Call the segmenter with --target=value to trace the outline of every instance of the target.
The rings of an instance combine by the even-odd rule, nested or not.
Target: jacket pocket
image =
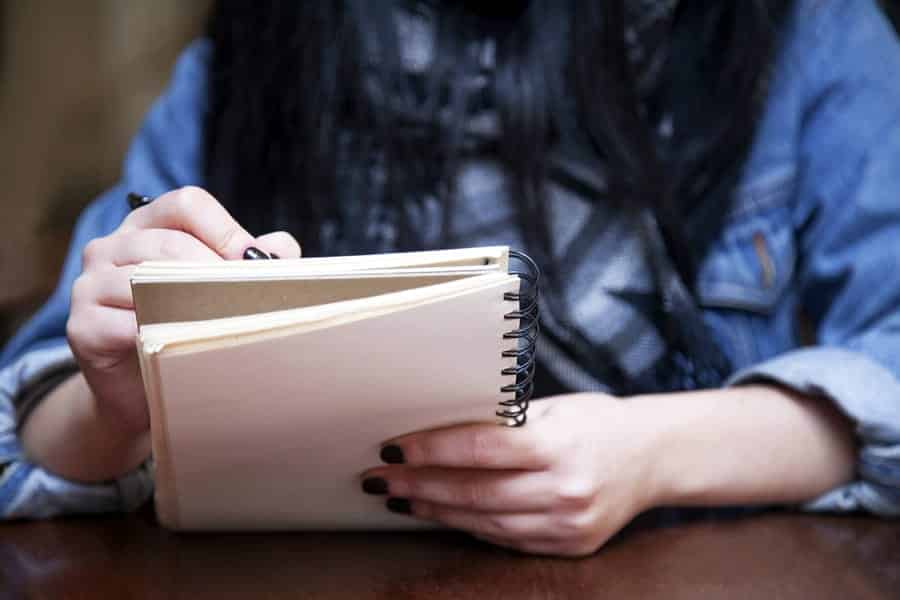
[[[792,202],[796,181],[796,169],[791,165],[769,169],[738,189],[718,239],[713,243],[699,266],[696,289],[700,304],[705,307],[744,310],[761,314],[770,314],[789,286],[794,274],[797,252],[792,220]]]

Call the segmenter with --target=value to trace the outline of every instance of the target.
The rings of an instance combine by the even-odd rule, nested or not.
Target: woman
[[[219,2],[209,37],[191,46],[180,60],[169,90],[152,110],[127,159],[122,182],[87,209],[78,226],[59,288],[46,306],[8,345],[2,358],[6,474],[0,492],[0,510],[10,517],[133,508],[149,495],[147,411],[133,349],[135,326],[127,277],[135,263],[147,259],[237,260],[249,246],[287,256],[327,254],[504,243],[525,249],[539,260],[547,275],[538,385],[545,398],[533,405],[526,428],[463,425],[389,440],[361,480],[362,492],[387,495],[386,509],[460,528],[490,542],[528,552],[573,555],[592,552],[641,512],[661,506],[800,505],[813,510],[863,510],[890,517],[900,513],[900,282],[893,281],[900,241],[900,172],[891,167],[900,154],[900,47],[872,0],[719,3],[534,1],[501,3],[399,2],[387,12],[382,4],[350,0],[340,3]],[[122,198],[131,190],[160,197],[128,215]]]

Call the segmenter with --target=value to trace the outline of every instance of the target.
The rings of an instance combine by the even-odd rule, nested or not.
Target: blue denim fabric
[[[738,370],[727,385],[773,381],[833,403],[855,422],[859,442],[858,479],[806,505],[809,510],[863,510],[886,516],[900,516],[900,176],[900,43],[873,0],[798,0],[771,82],[768,103],[722,234],[700,267],[697,291],[704,315],[721,347]],[[208,40],[192,44],[178,62],[170,87],[152,109],[128,154],[121,182],[87,209],[78,223],[59,286],[45,306],[11,340],[0,356],[0,464],[10,463],[0,481],[0,516],[46,516],[63,512],[127,509],[137,505],[150,494],[146,476],[132,476],[110,485],[77,486],[53,476],[25,460],[18,445],[12,400],[51,367],[73,361],[64,336],[72,283],[80,272],[80,251],[89,239],[110,233],[124,217],[127,190],[154,196],[183,185],[202,185],[202,116],[206,108],[206,68],[211,50]]]
[[[206,66],[211,48],[206,41],[191,44],[178,61],[169,89],[152,108],[129,150],[120,182],[90,205],[79,218],[57,288],[46,303],[11,339],[0,354],[0,518],[38,518],[66,514],[136,509],[152,494],[152,476],[147,464],[116,482],[88,485],[67,481],[29,462],[18,441],[16,416],[12,400],[40,380],[41,374],[75,362],[65,336],[72,285],[82,269],[80,253],[89,240],[111,233],[127,215],[126,194],[131,191],[154,196],[184,185],[201,183],[202,114],[205,108]]]

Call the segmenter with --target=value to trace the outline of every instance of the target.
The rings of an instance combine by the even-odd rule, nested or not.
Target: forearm
[[[114,417],[100,410],[89,387],[81,374],[77,373],[49,393],[33,411],[25,423],[20,434],[25,451],[29,459],[50,471],[68,479],[85,482],[99,482],[119,477],[134,469],[148,458],[150,451],[149,431],[136,434],[125,429]]]
[[[793,504],[807,501],[851,479],[854,472],[855,446],[851,423],[839,414],[827,400],[803,396],[778,387],[760,385],[718,390],[633,398],[636,410],[644,410],[658,434],[654,473],[659,491],[660,504],[690,506],[775,503]]]

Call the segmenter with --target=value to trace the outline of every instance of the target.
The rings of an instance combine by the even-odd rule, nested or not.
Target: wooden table
[[[723,522],[706,522],[630,532],[588,559],[569,560],[522,556],[487,546],[455,533],[385,533],[173,534],[158,527],[150,514],[0,524],[0,598],[277,598],[494,599],[569,598],[666,599],[730,598],[867,599],[900,598],[900,523],[859,517],[822,517],[792,514],[774,514]]]

